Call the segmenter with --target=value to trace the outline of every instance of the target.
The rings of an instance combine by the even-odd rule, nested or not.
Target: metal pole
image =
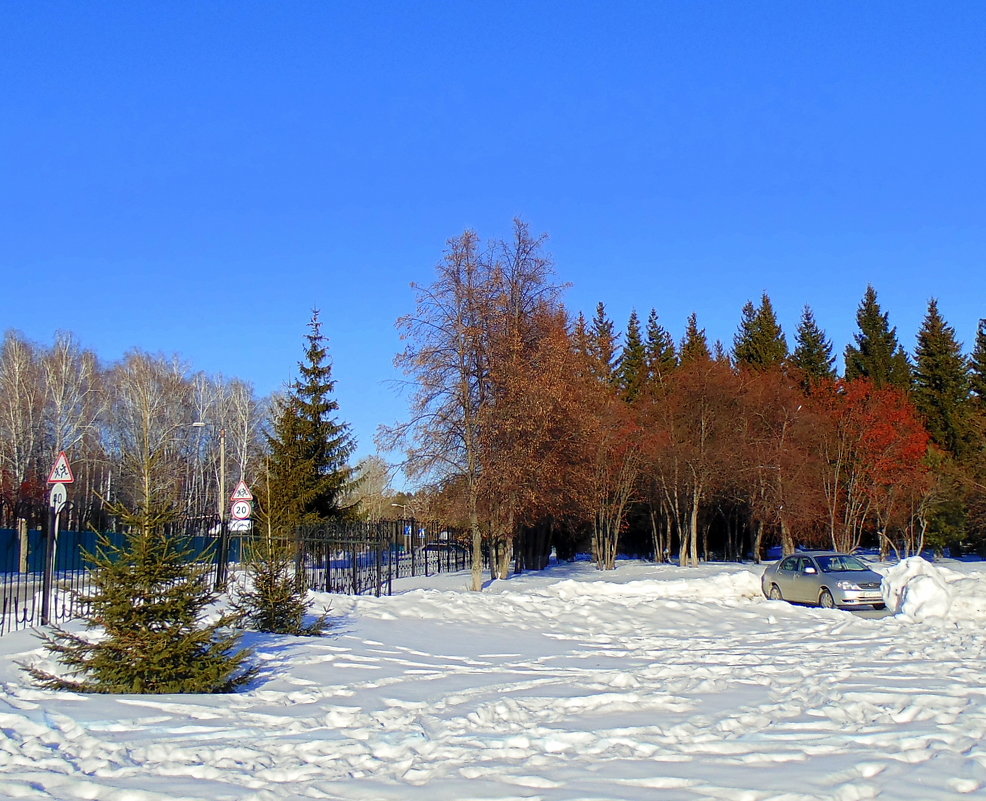
[[[228,529],[226,517],[225,476],[226,468],[226,429],[221,427],[219,431],[220,453],[220,460],[218,481],[219,485],[219,492],[217,504],[220,524],[220,535],[217,562],[216,581],[215,586],[217,590],[221,589],[226,580],[228,567],[227,563],[228,557]]]
[[[48,529],[46,539],[44,570],[43,575],[41,621],[41,625],[50,625],[50,604],[53,581],[55,546],[55,528],[57,524],[57,516],[54,504],[49,504]]]
[[[219,432],[220,444],[220,460],[218,509],[221,523],[225,518],[226,507],[225,486],[226,460],[226,432],[225,428],[221,428]]]

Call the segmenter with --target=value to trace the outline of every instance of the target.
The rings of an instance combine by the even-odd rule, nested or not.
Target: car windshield
[[[822,571],[827,573],[832,572],[859,572],[868,571],[869,569],[865,564],[856,557],[840,555],[816,557]]]

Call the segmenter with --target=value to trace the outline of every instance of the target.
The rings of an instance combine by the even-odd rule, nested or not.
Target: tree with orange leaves
[[[865,529],[872,525],[883,538],[891,527],[904,525],[910,500],[928,489],[928,469],[925,462],[929,439],[912,403],[902,391],[892,386],[878,387],[866,378],[853,381],[832,381],[819,386],[809,401],[827,424],[819,444],[822,467],[821,478],[826,504],[830,539],[833,549],[851,551],[858,547]]]

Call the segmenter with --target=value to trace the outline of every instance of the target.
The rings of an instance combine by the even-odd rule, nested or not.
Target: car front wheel
[[[829,590],[823,589],[819,597],[819,604],[821,607],[830,609],[835,608],[834,598]]]
[[[776,584],[772,584],[768,596],[770,600],[783,600],[781,592],[779,588]]]

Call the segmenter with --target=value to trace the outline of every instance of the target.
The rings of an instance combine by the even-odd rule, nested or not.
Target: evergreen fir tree
[[[599,302],[590,328],[588,332],[588,349],[593,372],[597,379],[606,384],[615,385],[617,381],[616,371],[618,339],[613,323],[607,316],[604,304]]]
[[[577,316],[572,335],[572,339],[575,350],[579,355],[586,359],[589,357],[589,339],[587,322],[581,311]]]
[[[758,309],[750,301],[744,306],[739,330],[735,336],[733,353],[737,364],[761,370],[780,366],[788,356],[788,346],[768,295],[764,293],[761,298],[761,304]]]
[[[657,312],[652,308],[648,319],[646,335],[645,352],[647,375],[647,381],[652,384],[661,384],[669,374],[677,365],[677,359],[673,337],[664,327],[659,324]]]
[[[810,307],[805,305],[796,335],[797,344],[792,356],[792,364],[800,370],[804,376],[806,389],[826,379],[835,379],[833,346],[817,323]]]
[[[627,325],[626,340],[619,358],[616,373],[619,387],[623,397],[627,402],[632,402],[639,396],[646,381],[646,350],[642,339],[639,319],[635,311],[632,311]]]
[[[734,337],[734,356],[738,363],[746,364],[755,330],[756,324],[757,310],[752,301],[747,301],[744,305],[741,312],[741,320],[738,332]]]
[[[946,451],[956,456],[961,456],[969,437],[969,404],[970,386],[969,365],[955,336],[954,328],[946,324],[939,312],[936,299],[932,299],[917,338],[915,361],[913,398],[934,441]]]
[[[299,363],[300,377],[293,382],[287,395],[280,401],[273,424],[273,432],[267,438],[270,451],[267,480],[271,488],[272,508],[261,508],[261,519],[273,520],[276,525],[293,525],[346,516],[350,510],[343,505],[347,493],[352,488],[354,471],[347,463],[355,447],[348,425],[337,422],[334,415],[339,406],[332,396],[335,383],[332,379],[325,338],[322,334],[318,310],[314,310],[310,325],[304,362]]]
[[[908,357],[896,339],[896,329],[889,326],[887,313],[881,311],[875,290],[869,285],[857,313],[858,333],[854,335],[856,346],[848,345],[845,352],[845,379],[868,378],[878,387],[894,386],[908,391],[911,383],[911,370]]]
[[[173,517],[172,513],[154,514],[142,509],[135,514],[121,507],[112,509],[128,528],[122,546],[116,547],[103,535],[94,554],[87,554],[93,591],[79,599],[87,611],[83,617],[87,630],[100,632],[98,640],[58,628],[41,636],[45,645],[69,671],[67,676],[51,674],[34,667],[24,667],[44,688],[100,693],[214,693],[231,691],[253,677],[254,671],[244,668],[249,652],[237,649],[238,635],[221,631],[235,622],[235,616],[223,616],[210,623],[203,622],[204,609],[216,599],[209,582],[210,564],[193,558],[189,549],[180,539],[166,533],[164,527]]]
[[[708,344],[705,329],[699,329],[697,323],[697,315],[693,312],[687,320],[686,329],[679,348],[679,357],[682,364],[704,361],[710,361],[712,357]]]
[[[321,635],[327,626],[327,611],[306,625],[305,616],[310,608],[304,574],[296,570],[295,557],[297,552],[292,541],[261,536],[248,543],[246,570],[249,588],[239,591],[233,605],[246,627],[260,632],[307,636]]]
[[[980,319],[978,326],[974,348],[970,358],[971,379],[971,389],[980,403],[986,404],[986,319]]]

